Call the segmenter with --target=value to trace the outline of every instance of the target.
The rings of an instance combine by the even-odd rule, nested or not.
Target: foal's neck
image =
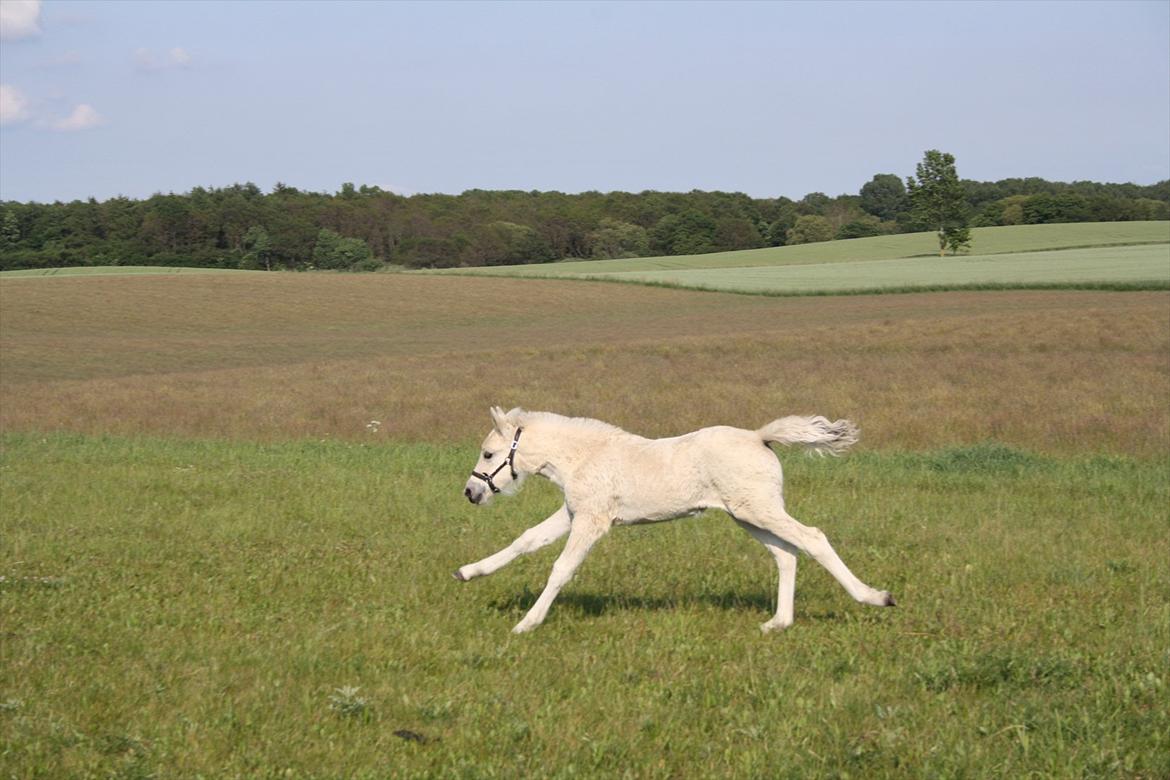
[[[596,457],[598,451],[605,442],[612,441],[617,430],[609,426],[591,426],[586,422],[550,415],[531,420],[525,426],[519,455],[523,458],[525,466],[534,473],[547,478],[563,489],[566,482],[580,465]]]

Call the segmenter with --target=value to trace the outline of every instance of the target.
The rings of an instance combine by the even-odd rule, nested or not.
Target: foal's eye
[[[489,452],[485,452],[484,451],[483,456],[485,460],[489,460],[493,457],[493,453]]]

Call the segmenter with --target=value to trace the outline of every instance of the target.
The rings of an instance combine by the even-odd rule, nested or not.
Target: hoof
[[[467,578],[461,574],[460,570],[456,570],[452,575],[454,579],[462,582],[466,582]]]
[[[884,606],[891,607],[898,606],[892,594],[888,593],[887,592]]]
[[[760,624],[760,631],[765,634],[782,631],[789,627],[792,623],[783,622],[770,621]]]

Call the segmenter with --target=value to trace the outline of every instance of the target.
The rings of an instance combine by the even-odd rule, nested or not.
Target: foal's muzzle
[[[478,486],[469,482],[463,492],[464,496],[473,504],[478,504],[482,502],[486,494],[484,490]]]

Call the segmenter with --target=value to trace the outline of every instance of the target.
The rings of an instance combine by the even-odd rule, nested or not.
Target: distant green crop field
[[[637,282],[697,288],[776,294],[985,286],[1051,286],[1102,285],[1163,287],[1170,284],[1170,221],[1120,223],[1086,223],[974,228],[972,254],[939,257],[934,233],[905,234],[745,251],[683,256],[571,262],[448,271],[457,273],[576,278]]]
[[[544,275],[606,274],[642,271],[753,267],[779,265],[816,264],[881,260],[914,257],[937,257],[937,239],[934,233],[913,233],[751,250],[693,255],[586,261],[572,261],[549,264],[469,269],[459,269],[478,273]],[[1144,222],[1081,223],[976,228],[972,230],[972,252],[982,255],[1135,244],[1170,244],[1170,221],[1148,221]]]
[[[1170,285],[1170,245],[1137,245],[1115,247],[948,257],[940,259],[936,257],[731,268],[708,268],[653,271],[630,271],[589,277],[668,284],[678,286],[754,292],[767,291],[811,291],[880,290],[884,288],[951,287],[994,285],[1117,283],[1159,282]]]

